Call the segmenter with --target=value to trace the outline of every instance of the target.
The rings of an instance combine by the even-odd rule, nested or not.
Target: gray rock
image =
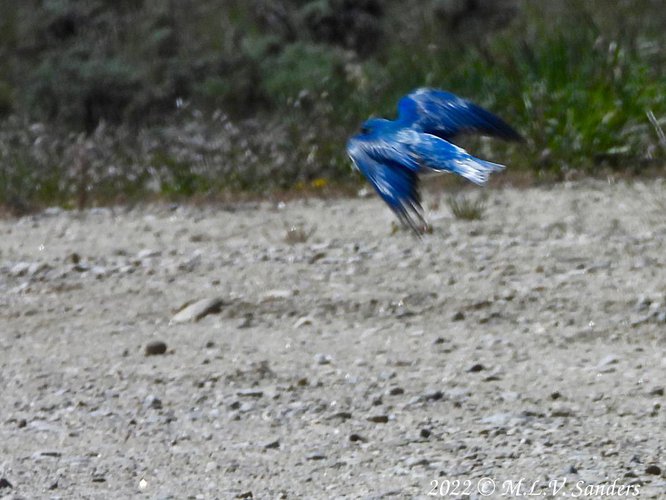
[[[90,270],[93,275],[97,278],[101,278],[107,275],[108,272],[107,269],[101,266],[93,266]]]
[[[79,262],[73,266],[72,267],[73,270],[81,273],[86,272],[90,270],[90,265],[87,263],[81,262]]]
[[[246,397],[259,398],[263,396],[264,395],[264,391],[260,389],[250,388],[248,389],[241,389],[236,392],[237,395],[241,397]]]
[[[250,312],[244,314],[243,318],[238,325],[239,330],[240,329],[244,329],[249,328],[253,326],[254,314]]]
[[[300,328],[304,326],[309,326],[313,325],[314,321],[311,317],[307,316],[303,316],[298,319],[294,324],[294,328]]]
[[[241,404],[239,408],[239,412],[242,413],[247,413],[254,410],[256,406],[255,402],[251,401],[246,401]]]
[[[491,425],[491,426],[502,427],[508,425],[514,417],[514,415],[507,413],[498,413],[482,418],[480,421],[481,423]]]
[[[283,300],[291,297],[295,294],[292,290],[282,289],[277,289],[273,290],[268,290],[263,296],[263,301]]]
[[[45,273],[51,269],[51,266],[43,262],[35,262],[30,264],[27,273],[30,276],[36,276]]]
[[[657,475],[661,475],[661,469],[658,465],[654,464],[650,464],[652,465],[647,466],[645,470],[646,474]]]
[[[159,256],[161,252],[156,250],[148,249],[143,249],[137,253],[136,258],[138,260],[143,260],[145,259]]]
[[[198,321],[207,315],[221,312],[220,311],[225,302],[220,298],[205,298],[192,303],[186,303],[181,308],[171,319],[171,323],[177,323],[194,322]]]
[[[167,352],[167,346],[165,342],[157,340],[150,342],[146,344],[144,352],[145,356],[161,355]]]
[[[323,452],[319,451],[315,451],[310,453],[306,456],[307,461],[308,460],[322,460],[326,458],[326,456]]]
[[[452,321],[461,321],[465,319],[465,315],[462,311],[458,311],[451,317]]]
[[[327,420],[340,419],[344,421],[352,418],[352,414],[350,412],[344,411],[340,411],[327,417]]]
[[[405,461],[405,465],[410,468],[418,466],[425,466],[429,465],[429,461],[425,458],[421,457],[410,457],[406,460]]]
[[[435,391],[426,392],[422,397],[423,400],[428,401],[437,401],[442,399],[444,395],[442,391],[440,390],[433,390]]]
[[[649,297],[642,295],[637,298],[635,307],[637,311],[643,311],[648,309],[652,302],[652,301]]]
[[[664,387],[658,386],[650,390],[649,395],[654,396],[664,396],[665,392],[665,391]]]
[[[575,416],[575,411],[571,408],[566,406],[560,405],[555,405],[551,411],[550,416],[555,417],[571,417]]]
[[[163,407],[162,401],[159,398],[152,394],[149,394],[144,400],[143,404],[144,408],[149,409],[162,409]]]
[[[314,357],[315,362],[320,365],[326,365],[331,364],[331,363],[333,359],[331,355],[321,353],[317,353]]]
[[[620,361],[620,358],[614,354],[609,354],[601,359],[597,365],[598,368],[601,368],[616,364]]]
[[[20,262],[12,266],[9,271],[10,275],[15,277],[19,277],[27,275],[31,265],[31,263],[25,262]]]

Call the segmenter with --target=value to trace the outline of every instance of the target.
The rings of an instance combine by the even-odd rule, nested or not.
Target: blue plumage
[[[425,171],[453,172],[481,186],[486,182],[490,173],[502,170],[505,166],[478,159],[470,155],[463,149],[449,142],[458,135],[472,132],[496,136],[506,140],[522,140],[521,136],[501,119],[472,103],[447,92],[434,89],[418,89],[399,100],[398,119],[393,121],[377,118],[370,119],[363,124],[360,133],[349,139],[347,146],[347,151],[355,166],[371,183],[380,196],[398,216],[402,223],[418,233],[423,232],[427,226],[422,211],[418,186],[418,175]]]
[[[398,121],[404,125],[439,137],[448,141],[452,140],[455,136],[466,133],[476,133],[493,136],[506,140],[519,141],[523,140],[519,133],[500,118],[475,104],[451,93],[436,89],[422,88],[416,90],[400,99],[398,106]]]

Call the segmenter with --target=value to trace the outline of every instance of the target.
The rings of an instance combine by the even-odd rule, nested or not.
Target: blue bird
[[[350,138],[347,144],[347,152],[354,165],[371,183],[379,195],[394,212],[402,223],[420,235],[428,226],[423,214],[419,189],[419,174],[427,172],[450,172],[458,174],[479,185],[486,184],[490,173],[502,170],[505,166],[476,158],[451,142],[460,134],[477,133],[514,141],[523,141],[522,136],[503,120],[475,104],[451,93],[436,89],[420,88],[401,98],[398,104],[398,118],[394,121],[378,118],[371,118],[362,125],[360,133]]]

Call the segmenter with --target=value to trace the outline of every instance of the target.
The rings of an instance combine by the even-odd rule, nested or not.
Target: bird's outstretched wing
[[[388,142],[381,140],[366,140],[362,138],[354,137],[349,140],[347,147],[348,154],[357,168],[370,182],[379,195],[395,213],[403,224],[412,229],[415,233],[420,235],[427,226],[422,211],[417,172],[420,168],[417,161],[402,144]]]
[[[496,137],[506,140],[523,142],[521,135],[503,120],[488,111],[469,101],[461,98],[451,93],[435,89],[420,88],[401,98],[398,104],[398,121],[404,125],[426,133],[432,134],[448,141],[460,134],[467,133],[477,133]]]

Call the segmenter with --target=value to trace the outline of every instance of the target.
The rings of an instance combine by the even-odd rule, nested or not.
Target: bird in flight
[[[505,166],[476,158],[451,142],[458,135],[472,133],[492,136],[511,141],[523,141],[522,136],[503,120],[477,105],[448,92],[436,89],[420,88],[401,98],[398,104],[398,118],[394,121],[378,118],[372,118],[363,123],[360,132],[349,139],[346,150],[354,165],[371,183],[379,195],[394,212],[402,223],[419,235],[427,230],[428,226],[423,214],[419,189],[419,174],[427,172],[450,172],[458,174],[479,185],[486,184],[490,173],[502,170]]]

